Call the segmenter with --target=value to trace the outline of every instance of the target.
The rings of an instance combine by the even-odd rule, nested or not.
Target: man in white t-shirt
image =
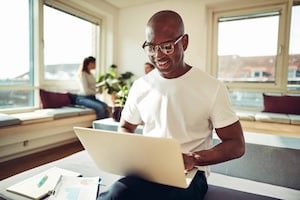
[[[175,11],[165,10],[154,14],[147,23],[146,32],[146,40],[143,47],[150,60],[156,68],[144,76],[135,81],[131,89],[122,114],[119,131],[134,133],[134,131],[139,124],[144,124],[143,134],[150,136],[176,138],[181,144],[185,168],[187,172],[197,166],[198,171],[191,184],[187,189],[183,189],[149,182],[138,177],[125,177],[116,182],[108,191],[100,195],[101,199],[180,199],[203,199],[207,190],[206,178],[209,171],[208,166],[240,157],[244,154],[245,148],[243,133],[239,120],[232,108],[226,88],[223,83],[205,73],[198,68],[190,66],[184,62],[184,52],[188,45],[188,35],[184,33],[184,26],[181,18]],[[212,134],[214,128],[222,143],[212,147]]]

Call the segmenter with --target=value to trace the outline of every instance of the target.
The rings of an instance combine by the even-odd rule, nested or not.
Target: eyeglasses
[[[174,42],[168,42],[156,45],[152,45],[148,43],[147,44],[146,40],[142,46],[142,47],[145,51],[148,56],[153,56],[157,54],[159,48],[161,52],[167,55],[169,55],[173,53],[174,51],[174,46],[182,39],[184,35],[180,35]]]

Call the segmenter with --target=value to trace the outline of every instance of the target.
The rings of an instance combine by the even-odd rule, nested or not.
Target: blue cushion
[[[47,114],[53,116],[54,119],[56,119],[68,117],[79,116],[79,112],[78,109],[71,107],[62,107],[60,108],[51,108],[36,110],[35,112]]]
[[[0,113],[0,127],[3,127],[13,125],[17,125],[21,123],[21,120],[15,117],[5,114]]]

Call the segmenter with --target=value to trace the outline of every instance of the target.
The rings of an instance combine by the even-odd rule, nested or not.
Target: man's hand
[[[126,121],[121,118],[120,121],[118,128],[119,133],[120,132],[127,133],[134,133],[138,125],[132,124]]]
[[[193,169],[194,169],[197,164],[197,160],[201,157],[198,154],[194,153],[184,153],[182,154],[184,163],[185,171],[187,172]]]

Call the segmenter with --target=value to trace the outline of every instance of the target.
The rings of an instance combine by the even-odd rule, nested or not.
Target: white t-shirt
[[[96,93],[96,81],[94,76],[92,75],[94,74],[88,74],[87,72],[83,72],[82,72],[80,77],[79,75],[79,86],[80,88],[78,94],[81,95],[95,95]]]
[[[185,74],[179,78],[171,79],[166,79],[161,76],[156,68],[146,75],[136,80],[130,90],[129,95],[122,113],[122,118],[133,124],[139,124],[144,121],[143,134],[150,136],[176,138],[181,144],[182,151],[186,153],[211,148],[212,144],[212,132],[213,128],[219,128],[227,126],[239,120],[231,106],[227,90],[224,84],[216,79],[197,68],[194,67]],[[202,169],[207,171],[207,168]]]

